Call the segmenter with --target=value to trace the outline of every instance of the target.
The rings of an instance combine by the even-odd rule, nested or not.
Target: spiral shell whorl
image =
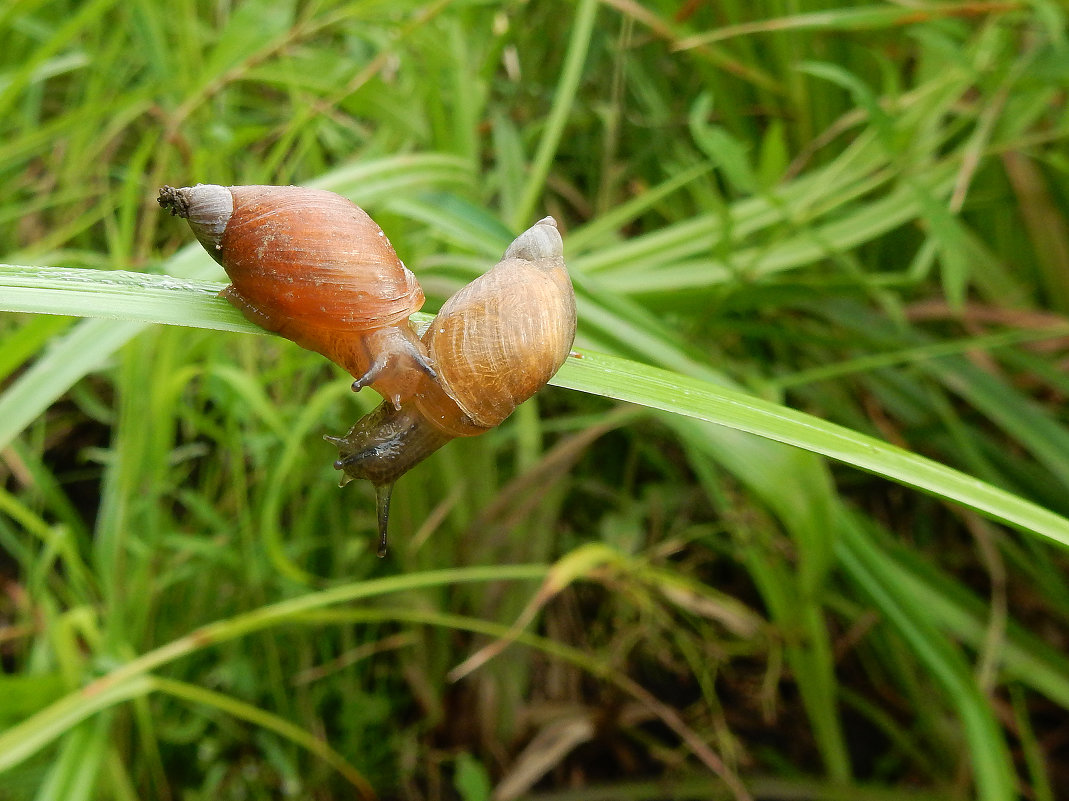
[[[533,262],[546,261],[563,265],[563,242],[557,227],[556,220],[551,216],[546,216],[515,239],[506,250],[503,256],[505,260],[515,258]]]

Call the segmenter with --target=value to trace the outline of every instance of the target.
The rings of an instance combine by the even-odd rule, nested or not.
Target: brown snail
[[[409,315],[421,308],[425,297],[414,275],[404,266],[379,226],[364,211],[345,198],[331,192],[292,186],[224,186],[200,184],[183,188],[161,187],[158,203],[173,214],[185,218],[202,245],[225,270],[233,283],[221,293],[251,321],[334,361],[355,376],[354,390],[370,385],[397,406],[414,392],[421,373],[434,375],[425,350],[409,321]]]
[[[476,435],[497,426],[556,373],[570,352],[576,329],[575,297],[563,258],[563,244],[552,217],[544,218],[514,240],[498,264],[447,300],[422,337],[417,339],[406,317],[422,305],[423,295],[412,274],[400,263],[378,226],[349,201],[332,194],[293,187],[198,187],[160,190],[160,204],[188,220],[198,238],[235,282],[222,293],[252,320],[345,366],[357,379],[354,389],[370,384],[388,400],[358,421],[344,437],[327,437],[341,452],[334,466],[344,471],[343,485],[356,477],[376,485],[380,557],[385,554],[390,497],[396,479],[454,437]],[[377,273],[383,276],[379,285],[367,276]]]

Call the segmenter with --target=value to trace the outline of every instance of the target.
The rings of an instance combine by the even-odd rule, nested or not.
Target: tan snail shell
[[[370,385],[396,406],[414,393],[421,373],[434,375],[425,350],[407,319],[424,304],[424,295],[413,274],[402,263],[379,226],[364,211],[345,198],[331,192],[292,186],[224,186],[202,184],[182,188],[162,187],[158,202],[173,214],[185,218],[202,245],[225,270],[233,283],[221,293],[252,321],[334,361],[355,376],[354,389]]]
[[[334,193],[292,187],[200,185],[178,189],[162,187],[158,202],[173,213],[187,219],[198,239],[227,272],[233,283],[222,294],[251,320],[331,359],[355,375],[354,390],[370,384],[388,400],[357,422],[344,437],[327,437],[341,451],[335,467],[344,471],[343,484],[355,478],[368,479],[377,487],[379,554],[385,555],[390,496],[395,479],[456,436],[474,436],[498,425],[551,378],[569,355],[576,328],[575,297],[563,258],[563,244],[552,217],[546,217],[515,239],[497,265],[449,298],[422,337],[418,339],[407,318],[423,304],[423,293],[380,229],[362,210]]]

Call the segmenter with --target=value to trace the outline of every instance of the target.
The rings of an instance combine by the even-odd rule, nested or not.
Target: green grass
[[[28,3],[0,9],[1,261],[0,315],[0,799],[490,798],[649,798],[1052,799],[1069,780],[1058,740],[1068,704],[1069,536],[1069,182],[1068,47],[1065,10],[1058,2],[871,4],[396,2]],[[490,434],[452,443],[397,484],[390,558],[375,559],[372,488],[339,488],[324,434],[342,431],[375,402],[319,357],[253,329],[216,296],[223,274],[153,199],[158,185],[194,183],[303,183],[346,193],[375,216],[426,289],[429,312],[498,257],[513,233],[548,212],[560,219],[579,303],[578,351],[549,387]]]

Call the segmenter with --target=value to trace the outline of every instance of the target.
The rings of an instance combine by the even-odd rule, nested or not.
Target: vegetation
[[[1055,0],[846,4],[808,2],[246,0],[234,3],[16,0],[0,9],[1,249],[0,338],[0,799],[711,799],[1054,799],[1068,783],[1069,561],[1069,65],[1065,6]],[[391,556],[376,560],[371,487],[338,487],[324,433],[339,433],[376,401],[318,356],[253,330],[216,296],[222,272],[153,201],[158,185],[199,182],[316,184],[349,195],[375,216],[428,292],[427,312],[498,258],[512,234],[547,212],[560,221],[579,300],[579,351],[555,382],[491,434],[454,442],[400,480],[394,496]]]

